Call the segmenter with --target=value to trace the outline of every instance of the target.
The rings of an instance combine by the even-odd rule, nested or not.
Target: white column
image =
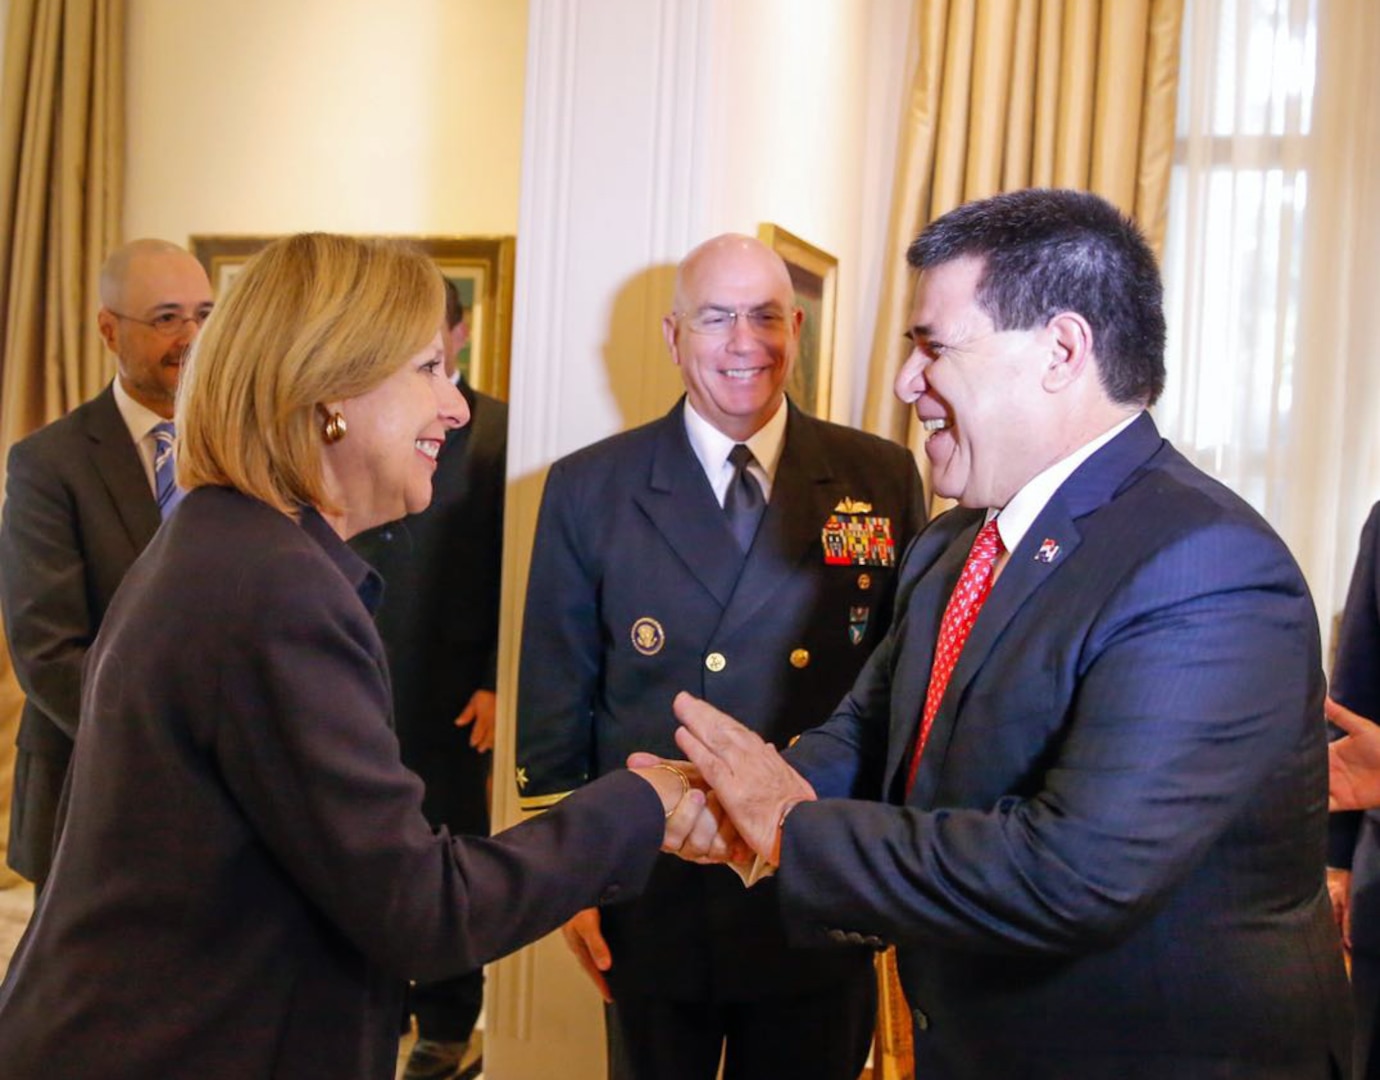
[[[519,820],[513,776],[513,732],[520,620],[533,530],[546,468],[557,457],[665,411],[681,390],[660,336],[659,318],[668,302],[674,264],[703,232],[699,142],[706,69],[707,2],[697,0],[531,0],[512,366],[504,578],[504,614],[499,689],[502,712],[495,765],[495,825]],[[504,1080],[593,1079],[604,1076],[603,1025],[598,997],[556,935],[491,968],[486,1007],[486,1075]]]

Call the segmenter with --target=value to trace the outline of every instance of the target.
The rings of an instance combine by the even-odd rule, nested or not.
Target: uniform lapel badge
[[[1042,543],[1035,555],[1035,560],[1045,564],[1051,564],[1060,553],[1060,546],[1053,538],[1046,538]]]
[[[865,638],[870,610],[868,606],[850,606],[848,631],[850,643],[856,646],[862,643]]]
[[[872,514],[873,504],[849,498],[840,501],[822,527],[821,538],[825,564],[830,565],[861,566],[893,566],[895,561],[895,549],[890,518]]]
[[[516,785],[520,791],[526,788],[529,781],[527,776],[525,767],[516,767]]]
[[[665,641],[664,631],[661,625],[656,619],[644,616],[636,620],[632,625],[630,636],[633,647],[641,654],[645,656],[652,656],[658,653],[664,645]]]

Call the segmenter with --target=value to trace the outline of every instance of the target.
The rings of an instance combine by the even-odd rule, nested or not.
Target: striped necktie
[[[176,486],[174,447],[175,428],[172,422],[162,421],[150,431],[155,441],[155,454],[154,467],[156,500],[161,517],[166,520],[179,503],[185,492]]]

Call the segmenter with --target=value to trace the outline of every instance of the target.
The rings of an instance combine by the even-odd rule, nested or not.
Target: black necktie
[[[746,444],[735,444],[727,459],[734,467],[734,474],[725,494],[724,509],[730,528],[745,554],[751,546],[765,507],[765,502],[761,487],[756,479],[748,470],[748,465],[755,460],[752,453]]]

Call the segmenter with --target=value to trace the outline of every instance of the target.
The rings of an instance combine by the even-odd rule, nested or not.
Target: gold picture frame
[[[758,237],[782,257],[791,276],[796,302],[805,312],[797,361],[786,388],[792,400],[800,407],[816,417],[829,419],[831,399],[834,350],[834,326],[838,263],[837,259],[778,225],[764,223],[759,226]]]
[[[470,385],[482,392],[507,400],[511,351],[516,242],[513,236],[488,236],[484,237],[403,237],[434,259],[443,275],[455,284],[470,319],[470,339],[459,359],[459,366]],[[192,235],[188,248],[207,270],[215,296],[221,297],[250,257],[278,237],[268,235]]]

